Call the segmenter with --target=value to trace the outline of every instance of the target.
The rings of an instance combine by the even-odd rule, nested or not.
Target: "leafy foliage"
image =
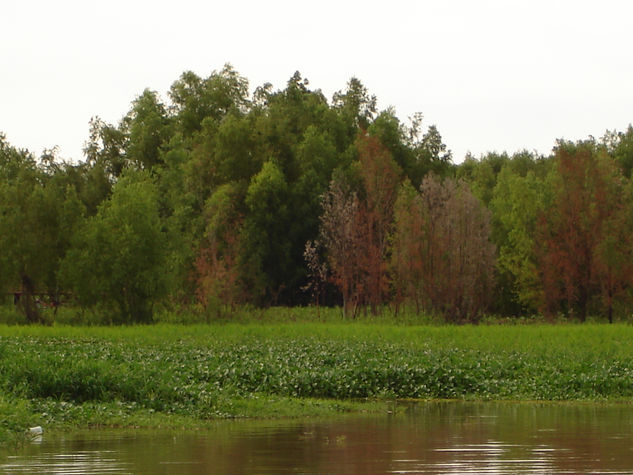
[[[91,307],[101,305],[109,309],[113,321],[124,323],[152,321],[152,304],[165,295],[166,283],[164,266],[166,259],[166,238],[159,218],[155,185],[148,176],[141,173],[126,175],[115,185],[112,197],[101,205],[96,216],[89,218],[83,227],[74,237],[74,246],[65,259],[63,270],[65,277],[75,290],[80,304]]]
[[[4,327],[0,386],[6,396],[31,399],[35,403],[58,401],[68,404],[91,402],[134,404],[141,408],[174,414],[188,414],[201,418],[222,417],[230,414],[230,399],[262,396],[351,399],[392,397],[405,398],[442,398],[592,400],[627,398],[633,395],[630,375],[633,370],[633,356],[630,349],[631,328],[626,326],[560,326],[396,327],[385,325],[240,325],[181,327],[172,326],[81,329],[55,328],[39,333]]]
[[[235,305],[241,301],[244,293],[240,277],[238,262],[240,243],[240,232],[242,224],[237,207],[239,200],[239,189],[231,184],[227,184],[218,188],[209,200],[206,213],[208,217],[208,222],[204,240],[200,244],[196,261],[197,285],[197,296],[199,301],[204,307],[207,314],[214,308],[219,316],[223,305],[232,311],[235,309]]]
[[[543,291],[539,277],[539,265],[536,254],[537,248],[536,233],[538,218],[543,215],[547,193],[545,181],[529,171],[525,177],[514,173],[511,167],[508,165],[503,167],[498,177],[491,205],[496,227],[496,241],[499,247],[498,271],[500,275],[504,276],[513,298],[521,307],[533,312],[539,309],[543,301]]]
[[[401,189],[396,210],[396,231],[393,238],[394,248],[392,260],[399,297],[414,301],[418,310],[422,307],[427,310],[441,313],[449,321],[478,320],[487,307],[493,286],[495,258],[495,249],[490,240],[490,214],[470,192],[465,183],[448,179],[443,182],[431,175],[424,179],[418,195],[408,183]]]
[[[61,162],[52,148],[38,156],[11,146],[0,134],[0,291],[24,294],[19,306],[29,322],[40,322],[41,296],[75,296],[82,305],[113,317],[114,321],[149,321],[156,301],[178,309],[202,308],[205,313],[232,311],[239,305],[302,305],[310,302],[309,285],[325,305],[342,305],[348,316],[369,310],[375,315],[385,305],[437,312],[450,321],[476,320],[486,311],[521,316],[536,311],[585,317],[598,313],[612,321],[630,313],[633,293],[631,197],[632,128],[576,143],[560,141],[550,157],[522,150],[514,154],[491,152],[456,165],[436,125],[424,126],[421,112],[402,122],[393,108],[379,109],[377,98],[355,77],[330,100],[297,71],[279,91],[266,82],[249,97],[249,82],[228,64],[204,77],[187,70],[173,84],[163,100],[157,92],[146,89],[132,101],[129,111],[115,124],[93,117],[82,163]],[[327,275],[328,282],[317,291],[315,276]],[[307,243],[314,243],[308,262],[304,258]]]
[[[35,159],[25,151],[18,151],[6,144],[0,135],[0,231],[0,269],[0,292],[14,292],[28,323],[44,323],[39,311],[40,297],[46,294],[48,302],[58,303],[61,289],[57,276],[60,262],[71,245],[70,239],[83,213],[83,208],[74,189],[58,179],[63,169],[46,170],[37,166]]]
[[[600,292],[600,282],[606,292],[612,294],[621,286],[630,284],[630,273],[618,264],[619,259],[628,259],[631,242],[629,237],[630,229],[618,230],[618,225],[627,225],[618,216],[624,204],[621,180],[612,160],[588,143],[571,144],[561,142],[556,151],[556,169],[552,176],[552,186],[555,191],[553,201],[540,217],[538,225],[540,272],[543,283],[546,311],[554,312],[563,308],[584,321],[588,313],[592,297]],[[624,239],[617,247],[612,239],[621,234]]]

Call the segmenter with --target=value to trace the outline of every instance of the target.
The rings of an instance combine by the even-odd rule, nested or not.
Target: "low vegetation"
[[[620,400],[633,398],[633,352],[630,345],[633,327],[618,324],[611,326],[591,324],[580,325],[468,326],[397,326],[377,324],[248,324],[177,326],[164,324],[148,327],[0,327],[0,382],[2,417],[0,424],[2,437],[22,431],[30,425],[57,426],[201,425],[215,418],[311,416],[353,411],[386,409],[386,402],[395,398],[452,398],[486,400]]]

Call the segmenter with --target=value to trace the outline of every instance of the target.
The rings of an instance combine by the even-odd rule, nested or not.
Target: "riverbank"
[[[623,325],[436,326],[402,326],[375,324],[258,324],[192,325],[188,326],[165,325],[126,327],[34,327],[0,326],[0,413],[0,437],[10,441],[29,426],[59,427],[202,427],[209,420],[236,417],[281,417],[322,416],[359,411],[385,411],[393,398],[497,400],[611,401],[633,400],[633,326]]]

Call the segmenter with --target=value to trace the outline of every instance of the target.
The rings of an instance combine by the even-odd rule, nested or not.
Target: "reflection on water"
[[[46,473],[259,474],[297,473],[310,474],[333,473],[349,474],[480,473],[633,473],[633,405],[586,405],[506,403],[469,403],[443,402],[399,406],[397,413],[378,416],[348,417],[325,421],[262,421],[218,422],[214,429],[201,432],[150,432],[92,431],[55,437],[45,435],[40,443],[29,445],[20,453],[0,460],[0,471],[4,473]]]

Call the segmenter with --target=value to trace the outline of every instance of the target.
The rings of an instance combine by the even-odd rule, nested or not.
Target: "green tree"
[[[114,323],[151,322],[153,304],[164,297],[167,289],[166,238],[159,215],[157,188],[146,173],[125,173],[114,187],[112,197],[100,205],[98,212],[94,217],[88,219],[81,231],[76,234],[72,247],[63,263],[63,274],[76,293],[80,304],[90,307],[101,307],[108,312]]]
[[[169,94],[173,104],[173,111],[179,131],[186,138],[190,138],[201,129],[203,120],[207,118],[218,122],[231,111],[248,109],[248,81],[237,73],[230,64],[226,64],[220,71],[215,71],[205,80],[190,71],[185,72],[171,87]]]
[[[106,173],[109,179],[113,182],[122,174],[124,169],[128,166],[128,162],[125,152],[127,144],[128,138],[125,132],[121,128],[105,122],[98,117],[93,117],[90,121],[90,132],[88,141],[85,144],[83,150],[89,164],[95,167],[103,169]]]
[[[260,139],[254,132],[255,123],[252,117],[235,112],[230,113],[219,122],[205,119],[198,137],[199,142],[195,145],[190,156],[190,163],[187,172],[188,185],[195,191],[196,197],[202,206],[216,187],[229,182],[240,181],[247,183],[261,168],[265,151]]]
[[[122,121],[122,125],[128,137],[126,145],[126,157],[140,169],[150,169],[162,162],[161,148],[166,146],[172,134],[171,127],[171,122],[164,105],[159,101],[157,93],[147,89],[132,103],[132,109]]]
[[[600,301],[602,309],[606,314],[609,323],[613,323],[615,310],[618,305],[631,303],[631,287],[633,283],[633,216],[631,212],[633,204],[630,185],[622,191],[622,199],[615,207],[603,227],[603,237],[596,247],[595,252],[595,261],[597,278],[600,290]]]
[[[347,126],[347,130],[351,137],[355,137],[359,130],[366,130],[375,117],[377,112],[377,99],[375,95],[370,95],[367,89],[358,78],[353,77],[348,81],[346,91],[339,91],[334,94],[332,102],[334,108],[338,110]]]
[[[245,202],[248,213],[245,217],[244,226],[243,245],[240,262],[246,272],[247,284],[255,297],[264,298],[264,302],[277,303],[278,297],[288,284],[292,266],[291,257],[291,241],[288,234],[289,222],[289,206],[291,206],[287,181],[280,167],[273,161],[267,161],[258,174],[253,177],[246,193]]]
[[[33,156],[26,151],[18,151],[5,142],[0,135],[0,247],[2,251],[0,255],[0,288],[4,291],[15,291],[20,293],[20,307],[29,323],[44,323],[35,297],[46,295],[52,302],[58,302],[61,289],[57,277],[60,261],[64,258],[76,225],[83,215],[83,209],[74,189],[55,179],[55,174],[62,171],[49,160],[47,166],[37,164]]]
[[[600,141],[599,146],[604,147],[608,154],[613,157],[620,167],[625,177],[630,178],[633,170],[633,126],[629,124],[628,128],[625,132],[607,131]]]
[[[543,292],[539,275],[539,265],[536,253],[538,244],[536,237],[538,219],[545,208],[549,191],[544,180],[536,176],[535,172],[529,172],[525,177],[515,173],[509,164],[504,166],[499,174],[490,205],[495,225],[494,235],[499,251],[498,267],[500,276],[509,288],[513,298],[522,308],[533,312],[539,310],[543,303]]]
[[[402,168],[405,174],[416,188],[420,186],[422,180],[427,173],[432,172],[439,176],[446,176],[450,170],[452,155],[443,142],[440,134],[436,126],[432,125],[424,132],[422,126],[422,113],[416,113],[411,119],[411,123],[408,127],[400,122],[393,109],[389,108],[378,115],[368,129],[369,133],[376,138],[389,150],[397,164]]]

